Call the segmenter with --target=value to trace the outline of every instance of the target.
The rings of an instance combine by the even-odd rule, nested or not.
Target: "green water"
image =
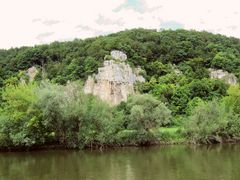
[[[112,150],[100,151],[68,151],[60,150],[25,152],[16,152],[0,153],[0,179],[3,180],[88,180],[173,180],[240,180],[240,145],[227,145],[205,146],[190,146],[176,145],[174,146],[167,146],[144,148],[124,148]]]

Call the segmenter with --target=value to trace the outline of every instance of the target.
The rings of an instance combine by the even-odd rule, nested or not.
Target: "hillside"
[[[156,77],[166,74],[165,69],[153,71],[152,67],[155,63],[159,62],[165,65],[169,63],[175,64],[180,67],[187,65],[197,63],[192,59],[197,58],[201,58],[200,65],[204,68],[212,67],[217,68],[221,68],[234,73],[238,74],[237,67],[239,66],[240,48],[240,40],[235,38],[230,38],[220,35],[216,35],[206,32],[202,32],[181,30],[173,31],[169,30],[158,32],[154,30],[134,29],[113,34],[84,40],[76,40],[69,42],[55,42],[49,45],[43,45],[32,47],[25,47],[6,50],[0,50],[1,78],[5,79],[14,74],[20,70],[25,70],[34,65],[43,66],[47,69],[48,78],[53,79],[55,82],[64,83],[68,80],[75,80],[81,78],[86,78],[86,76],[96,70],[103,60],[105,55],[109,53],[113,49],[118,49],[127,53],[129,62],[135,65],[139,65],[145,69],[149,78],[154,75]],[[216,58],[220,58],[224,58],[224,62],[216,62]],[[201,78],[202,74],[193,73],[197,78]]]
[[[203,115],[206,109],[211,109],[224,99],[228,99],[225,106],[230,106],[232,96],[239,98],[239,87],[231,86],[231,81],[224,79],[210,78],[211,73],[219,72],[228,74],[225,78],[230,77],[239,82],[240,78],[240,39],[204,32],[181,30],[166,30],[158,32],[154,30],[134,29],[99,37],[82,40],[76,40],[69,42],[55,42],[48,45],[41,45],[33,47],[27,47],[15,48],[7,50],[0,50],[0,85],[2,96],[0,101],[1,105],[2,119],[14,119],[15,117],[10,117],[7,111],[11,114],[10,109],[15,110],[19,104],[11,106],[12,101],[20,103],[13,98],[19,97],[30,96],[41,104],[34,105],[39,109],[44,108],[45,103],[51,103],[47,101],[48,97],[56,98],[58,93],[64,98],[64,93],[70,88],[74,89],[75,85],[67,83],[81,80],[83,82],[99,68],[112,49],[120,50],[126,53],[128,57],[127,62],[132,67],[141,67],[142,71],[141,74],[147,80],[137,84],[136,89],[139,93],[150,94],[145,97],[138,95],[137,99],[131,98],[126,102],[121,104],[113,110],[108,106],[104,111],[114,113],[106,116],[102,114],[89,120],[97,119],[103,116],[106,119],[116,118],[122,120],[114,122],[121,122],[118,128],[123,128],[119,136],[133,136],[130,134],[126,135],[124,128],[130,131],[136,128],[140,128],[142,135],[136,134],[136,144],[141,143],[141,136],[152,138],[147,132],[157,125],[161,127],[170,127],[183,126],[184,119],[195,118],[193,112],[200,110]],[[58,115],[51,118],[46,109],[37,119],[32,120],[33,116],[37,111],[32,112],[32,108],[30,115],[31,122],[36,121],[41,124],[37,129],[41,132],[35,140],[36,144],[42,144],[41,137],[44,133],[41,131],[48,131],[48,140],[51,133],[58,134],[56,138],[62,137],[58,141],[66,143],[66,138],[74,134],[61,134],[63,129],[53,130],[51,129],[53,125],[49,122],[58,120]],[[26,88],[19,84],[20,80],[25,77],[25,71],[33,66],[37,67],[40,72],[35,79],[35,83],[30,83]],[[134,124],[131,120],[138,119],[137,114],[142,110],[144,115],[156,108],[160,108],[153,112],[157,115],[153,118],[151,112],[145,117],[140,117],[144,120],[154,121],[149,124],[139,125]],[[68,118],[75,121],[69,125],[67,121],[63,126],[59,124],[60,128],[66,129],[73,125],[72,130],[80,125],[74,120],[78,121],[78,115],[65,114],[61,117],[63,121]],[[92,104],[97,104],[96,107],[105,106],[97,103],[95,99],[88,99],[82,94],[76,102],[70,96],[70,100],[75,102],[71,104],[65,104],[65,108],[69,108],[69,113],[74,103],[82,102],[81,98],[88,103]],[[3,130],[0,123],[0,143],[1,141],[1,132],[5,138],[9,132],[16,124],[9,125],[8,131]],[[26,99],[22,98],[27,102],[24,107],[19,107],[23,112],[30,107],[35,100]],[[240,103],[233,105],[234,118],[238,117]],[[50,118],[47,128],[42,123],[42,118],[46,116]],[[16,114],[18,119],[26,121],[25,115],[21,112]],[[137,109],[139,105],[143,106],[146,101],[151,109]],[[42,86],[40,82],[47,79],[50,80],[50,84]],[[32,90],[37,87],[40,90],[40,95],[35,95]],[[208,114],[219,112],[218,116],[226,116],[221,114],[222,110],[217,110],[213,112],[205,112]],[[90,117],[94,116],[94,106],[88,112],[92,113],[87,115]],[[209,134],[211,135],[217,132],[223,127],[218,127]],[[17,134],[15,138],[21,138],[30,132],[26,131],[24,135]],[[102,138],[109,135],[102,134],[101,127],[98,134]],[[99,139],[94,139],[89,132],[93,142],[101,143]],[[164,119],[160,122],[155,118],[160,116]],[[36,129],[32,128],[30,134],[35,133]],[[203,141],[203,139],[194,136],[195,139]],[[44,96],[48,89],[50,94]],[[7,140],[11,142],[13,145],[15,140]],[[76,146],[77,142],[69,142]],[[119,112],[123,113],[120,119]],[[86,145],[89,145],[82,136]],[[53,109],[48,109],[49,114]],[[104,143],[109,143],[105,138]],[[197,117],[204,120],[205,117]],[[137,107],[132,107],[135,103]],[[196,133],[193,129],[191,133]],[[27,93],[22,96],[21,93]],[[163,109],[166,114],[162,113]],[[206,139],[210,139],[207,135]],[[44,129],[39,130],[40,127]]]
[[[126,52],[128,58],[128,62],[134,66],[139,66],[146,72],[145,75],[148,82],[142,85],[139,89],[142,92],[147,93],[151,92],[157,95],[161,94],[165,101],[170,102],[172,96],[171,91],[177,91],[181,87],[192,82],[192,86],[205,85],[210,82],[209,86],[215,86],[213,82],[208,80],[209,76],[208,68],[222,69],[234,74],[240,79],[240,48],[240,40],[235,38],[230,38],[220,35],[216,35],[206,32],[202,32],[181,30],[173,31],[169,30],[158,32],[154,30],[134,29],[113,34],[84,40],[75,40],[71,42],[55,42],[49,45],[43,45],[32,47],[24,47],[0,51],[0,72],[1,76],[0,83],[0,87],[3,87],[4,80],[17,75],[20,70],[26,70],[32,66],[36,66],[41,69],[44,68],[47,78],[51,80],[55,83],[65,84],[68,80],[73,81],[81,79],[86,80],[87,76],[97,71],[97,68],[102,65],[105,56],[113,49],[118,49]],[[211,92],[194,92],[198,94],[191,95],[191,99],[196,96],[208,99]],[[182,72],[182,76],[177,76],[171,73],[176,70]],[[173,90],[171,85],[175,85],[178,84],[177,90]],[[220,95],[225,95],[224,90],[221,90]],[[166,90],[168,94],[161,92]],[[203,91],[212,91],[208,90],[203,89]]]

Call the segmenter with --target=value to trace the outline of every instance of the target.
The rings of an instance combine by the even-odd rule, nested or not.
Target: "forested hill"
[[[64,83],[68,80],[75,80],[80,78],[84,78],[96,70],[99,65],[103,62],[105,56],[113,49],[118,49],[126,52],[129,62],[136,66],[139,65],[145,70],[149,79],[151,76],[158,77],[167,74],[169,70],[167,64],[175,64],[188,76],[200,79],[207,75],[201,72],[210,67],[223,69],[235,73],[239,78],[240,54],[240,40],[235,38],[230,38],[220,35],[216,35],[206,32],[202,32],[182,30],[166,30],[159,32],[153,30],[137,29],[133,29],[112,34],[84,40],[76,40],[69,42],[55,42],[48,45],[41,45],[33,47],[27,47],[15,48],[7,50],[0,50],[0,83],[2,87],[4,80],[16,74],[20,70],[25,70],[34,65],[42,66],[46,69],[47,77],[55,82]]]
[[[69,42],[55,42],[48,45],[41,45],[33,47],[24,47],[5,50],[0,50],[0,146],[5,148],[16,147],[24,148],[53,145],[58,145],[70,148],[79,148],[109,145],[114,146],[154,144],[161,142],[193,142],[210,143],[230,141],[240,141],[240,86],[236,83],[240,78],[240,40],[235,38],[203,32],[180,30],[166,30],[158,32],[154,30],[134,29],[99,37],[82,40],[76,40]],[[137,83],[134,87],[139,93],[128,97],[127,101],[115,106],[111,106],[94,96],[83,94],[81,82],[86,80],[87,76],[95,72],[105,59],[109,59],[109,52],[114,49],[123,51],[128,55],[127,63],[134,67],[142,67],[139,74],[145,77],[146,82]],[[25,71],[34,66],[39,70],[33,82]],[[213,77],[212,72],[220,73],[221,76],[233,80],[231,84],[225,78]]]
[[[55,83],[64,84],[68,81],[85,80],[87,76],[97,71],[97,69],[102,63],[111,50],[116,49],[124,51],[128,57],[128,62],[133,66],[141,66],[143,73],[148,82],[139,85],[138,90],[143,93],[151,93],[157,96],[161,100],[168,104],[171,110],[176,114],[186,113],[187,104],[196,97],[206,100],[210,100],[214,97],[221,97],[226,95],[227,86],[225,83],[209,79],[209,73],[208,68],[221,69],[233,73],[239,78],[240,76],[240,40],[235,38],[231,38],[206,32],[202,32],[182,30],[166,30],[158,32],[155,30],[137,29],[133,29],[112,34],[84,40],[76,40],[69,42],[55,42],[48,45],[41,45],[33,47],[23,47],[0,51],[0,87],[9,82],[14,81],[14,77],[19,77],[19,72],[34,66],[44,70],[45,77]]]

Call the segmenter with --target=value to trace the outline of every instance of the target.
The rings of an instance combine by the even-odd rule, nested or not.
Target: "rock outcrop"
[[[237,84],[237,77],[233,74],[228,72],[221,69],[210,69],[212,68],[209,69],[210,73],[210,78],[216,79],[220,79],[224,81],[225,83],[233,85]]]
[[[30,82],[34,81],[34,79],[38,73],[39,72],[35,66],[33,66],[30,68],[21,75],[20,80],[21,84],[26,84],[26,82]]]
[[[141,76],[139,74],[140,69],[139,68],[135,69],[132,69],[128,64],[124,62],[127,58],[126,54],[120,51],[111,51],[112,60],[108,60],[104,61],[103,66],[98,69],[98,74],[90,76],[88,78],[85,84],[84,88],[84,92],[87,94],[91,94],[95,95],[99,97],[103,100],[106,101],[112,105],[116,105],[123,101],[126,101],[129,94],[133,94],[134,92],[134,84],[139,81],[139,82],[143,82],[146,80]]]
[[[121,51],[116,50],[112,50],[114,51],[110,51],[112,52],[110,53],[113,59],[117,60],[124,61],[127,59],[127,55]]]
[[[27,75],[29,78],[29,82],[32,82],[36,76],[38,72],[37,68],[34,66],[33,66],[27,70]]]

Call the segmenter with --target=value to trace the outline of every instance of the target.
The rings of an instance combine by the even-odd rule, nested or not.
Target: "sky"
[[[202,31],[202,30],[240,38],[240,0],[0,0],[0,49],[7,49],[12,47],[29,46],[48,43],[55,41],[66,41],[78,38],[85,39],[83,38],[105,35],[127,29],[137,28],[158,29],[156,30],[167,29],[192,29]]]

